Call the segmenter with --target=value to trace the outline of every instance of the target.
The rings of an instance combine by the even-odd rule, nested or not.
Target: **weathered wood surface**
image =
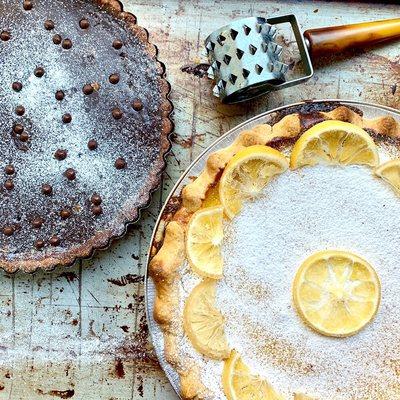
[[[173,87],[172,97],[175,107],[176,132],[173,139],[174,144],[161,190],[154,195],[151,207],[143,215],[141,222],[131,229],[126,237],[89,261],[81,262],[67,271],[60,270],[32,275],[0,276],[0,399],[125,399],[172,400],[177,398],[159,368],[149,343],[145,324],[143,282],[145,259],[152,228],[163,200],[179,176],[194,158],[220,135],[237,124],[264,110],[304,99],[321,98],[339,98],[363,100],[400,108],[400,52],[398,43],[381,47],[370,52],[321,62],[312,80],[305,84],[282,91],[241,106],[222,106],[210,95],[211,83],[204,78],[200,78],[182,71],[182,67],[201,62],[202,44],[207,34],[232,19],[253,15],[270,15],[296,13],[303,29],[307,28],[400,16],[400,6],[375,3],[308,1],[231,1],[124,0],[126,7],[138,16],[139,23],[150,30],[152,41],[160,48],[160,57],[167,65],[168,77]]]

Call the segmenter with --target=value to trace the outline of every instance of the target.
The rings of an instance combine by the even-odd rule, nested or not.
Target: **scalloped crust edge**
[[[152,258],[149,265],[149,274],[154,281],[156,292],[153,314],[164,335],[165,360],[174,367],[180,378],[181,395],[184,400],[199,400],[206,399],[209,392],[201,381],[201,375],[198,366],[190,360],[181,359],[178,352],[176,323],[180,320],[176,316],[176,312],[179,302],[178,288],[179,268],[185,260],[185,242],[186,228],[191,215],[200,208],[209,188],[215,184],[227,163],[237,152],[246,147],[259,144],[266,145],[279,139],[293,139],[300,135],[304,129],[301,113],[293,113],[284,117],[274,125],[260,124],[249,130],[242,131],[232,144],[209,155],[204,169],[196,179],[184,187],[181,194],[182,203],[175,213],[167,213],[163,222],[159,226],[155,236],[156,246],[153,242],[151,250]],[[345,106],[339,106],[328,112],[318,111],[319,122],[323,120],[338,120],[352,123],[363,128],[385,136],[400,138],[400,123],[390,116],[367,119]]]

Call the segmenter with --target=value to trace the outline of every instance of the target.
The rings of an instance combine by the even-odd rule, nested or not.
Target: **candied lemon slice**
[[[186,242],[188,260],[193,270],[198,274],[204,277],[218,279],[222,277],[223,267],[223,259],[221,253],[221,247],[223,239],[223,210],[222,206],[217,206],[201,209],[194,213],[188,225],[187,234],[187,244]]]
[[[229,357],[230,352],[224,331],[225,319],[218,309],[215,308],[216,288],[216,281],[210,279],[206,279],[194,288],[186,301],[184,309],[184,330],[195,349],[202,354],[210,358],[220,360]]]
[[[317,400],[313,397],[311,397],[304,394],[298,394],[298,393],[294,395],[294,400]]]
[[[379,278],[371,265],[361,258],[349,252],[329,250],[316,253],[303,262],[294,279],[293,292],[294,303],[299,313],[306,323],[318,332],[328,336],[343,337],[354,335],[370,322],[375,315],[379,306],[381,292]]]
[[[228,400],[283,400],[282,396],[278,395],[268,382],[259,376],[252,373],[247,365],[242,360],[241,356],[233,349],[229,358],[225,361],[223,370],[222,381],[224,392]]]
[[[373,166],[378,165],[379,161],[378,153],[375,143],[368,133],[358,126],[345,122],[333,120],[329,120],[317,124],[308,130],[298,139],[293,148],[290,161],[290,168],[295,169],[304,166],[311,165],[315,165],[319,163],[326,164],[342,164],[346,165],[355,164]]]
[[[397,160],[392,160],[385,163],[377,167],[375,171],[376,175],[384,180],[391,185],[396,192],[400,195],[400,159],[395,159]]]
[[[221,205],[220,199],[219,196],[219,181],[216,185],[212,186],[208,189],[206,193],[205,198],[202,203],[202,208],[212,207]]]
[[[228,163],[225,168],[220,180],[219,190],[220,200],[228,217],[232,218],[240,212],[244,201],[256,198],[272,177],[285,171],[288,167],[288,163],[284,155],[278,151],[270,147],[261,145],[254,145],[246,148],[238,152]]]

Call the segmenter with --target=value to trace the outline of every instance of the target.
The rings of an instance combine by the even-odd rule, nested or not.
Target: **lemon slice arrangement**
[[[281,400],[285,399],[269,383],[268,378],[254,374],[238,352],[230,347],[225,334],[225,318],[217,308],[216,304],[218,282],[224,276],[222,247],[224,236],[224,225],[237,216],[245,204],[259,197],[268,183],[286,171],[321,164],[345,166],[350,165],[361,165],[373,169],[375,176],[384,180],[400,195],[400,160],[390,161],[380,166],[377,148],[371,136],[361,128],[349,123],[329,119],[314,126],[301,135],[293,147],[289,161],[280,151],[264,145],[255,145],[239,150],[227,163],[217,184],[211,187],[204,200],[201,208],[192,215],[186,231],[186,254],[190,267],[202,280],[192,291],[186,300],[184,310],[184,330],[194,348],[206,358],[224,361],[221,381],[224,394],[228,400]],[[316,252],[305,260],[300,266],[293,266],[297,271],[293,279],[292,288],[288,287],[288,295],[292,296],[294,307],[301,321],[317,334],[339,338],[355,335],[373,321],[378,311],[381,297],[381,284],[377,273],[368,262],[359,256],[346,251],[326,250]],[[293,393],[293,400],[315,400],[315,398],[301,393]]]

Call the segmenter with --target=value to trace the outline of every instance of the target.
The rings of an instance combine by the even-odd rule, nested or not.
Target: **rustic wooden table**
[[[265,110],[304,99],[323,98],[338,98],[362,100],[400,108],[400,52],[398,43],[374,49],[368,53],[360,53],[352,58],[344,57],[324,61],[319,64],[314,77],[308,83],[282,91],[241,106],[222,106],[211,95],[211,84],[208,80],[183,71],[183,67],[201,62],[203,42],[207,34],[232,19],[255,15],[265,16],[292,13],[297,15],[303,29],[322,26],[396,17],[400,17],[400,5],[375,3],[284,0],[242,1],[124,0],[126,8],[138,16],[139,23],[150,30],[152,41],[160,48],[160,59],[167,64],[168,78],[173,88],[171,97],[175,106],[176,131],[173,137],[173,145],[162,187],[153,197],[151,207],[144,213],[140,222],[130,230],[127,236],[89,261],[80,262],[70,269],[32,275],[0,276],[0,399],[125,399],[172,400],[177,398],[159,367],[149,342],[145,318],[143,282],[146,256],[153,225],[164,199],[179,176],[194,158],[219,136],[237,124]]]

